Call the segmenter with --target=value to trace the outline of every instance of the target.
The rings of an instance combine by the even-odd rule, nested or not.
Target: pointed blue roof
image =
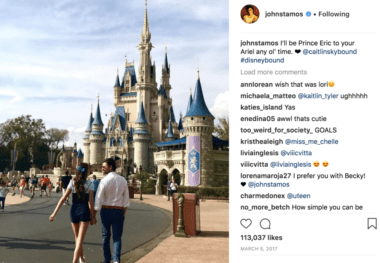
[[[192,116],[209,116],[213,118],[215,117],[210,113],[210,112],[205,102],[204,98],[200,81],[200,79],[198,78],[195,89],[193,101],[189,110],[185,116],[184,118]]]
[[[179,118],[178,130],[181,131],[184,129],[183,126],[182,122],[182,118]]]
[[[100,125],[104,125],[101,119],[100,109],[99,102],[98,100],[98,102],[97,109],[95,114],[95,118],[92,124]]]
[[[134,66],[127,66],[125,69],[124,75],[122,79],[122,82],[121,87],[124,88],[125,75],[126,76],[129,72],[131,75],[131,87],[134,87],[136,85],[137,81],[136,73],[135,70]]]
[[[162,86],[162,85],[161,83],[159,90],[158,95],[164,95],[164,90]]]
[[[82,151],[80,150],[82,149],[79,149],[77,157],[79,158],[83,158],[84,156]]]
[[[170,122],[176,123],[174,112],[172,105],[170,108],[170,115],[168,117],[168,123],[169,121],[170,120],[172,121]],[[171,115],[171,119],[170,117]]]
[[[169,64],[168,66],[167,52],[165,52],[165,66],[167,73],[170,73]]]
[[[135,123],[147,123],[147,121],[145,117],[145,113],[142,101],[141,103],[138,117]]]
[[[111,129],[110,128],[111,132],[114,128],[115,123],[117,118],[118,118],[121,126],[121,128],[124,132],[125,130],[126,123],[125,116],[125,111],[124,106],[120,106],[116,108],[114,116],[112,120]]]
[[[172,127],[171,121],[170,120],[168,130],[166,135],[165,138],[175,138]]]
[[[166,91],[161,84],[159,90],[158,95],[162,95],[165,97],[163,98],[168,98],[166,92]]]
[[[64,153],[66,151],[64,147],[64,143],[63,145],[62,150]]]
[[[117,73],[117,75],[114,87],[120,87],[119,75]]]
[[[75,149],[74,148],[73,153],[77,153],[77,150]]]
[[[187,114],[190,109],[191,106],[193,101],[192,95],[190,93],[189,100],[186,112],[185,116]]]
[[[86,128],[85,132],[91,132],[92,130],[92,124],[94,120],[92,113],[91,111],[90,117],[87,128]]]

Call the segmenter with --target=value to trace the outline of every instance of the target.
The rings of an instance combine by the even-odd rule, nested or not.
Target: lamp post
[[[143,200],[142,195],[143,183],[144,179],[142,175],[142,166],[141,164],[139,168],[140,172],[140,200]]]

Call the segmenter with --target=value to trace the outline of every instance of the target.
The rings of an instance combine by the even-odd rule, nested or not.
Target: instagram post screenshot
[[[379,143],[376,138],[379,126],[375,119],[379,110],[378,106],[379,86],[376,75],[379,68],[377,46],[379,38],[375,11],[380,5],[371,1],[343,3],[332,1],[309,2],[303,1],[265,1],[247,2],[230,2],[230,123],[230,262],[379,262],[379,234],[378,230],[379,192],[377,188],[379,177],[377,165]]]
[[[379,59],[379,24],[377,20],[380,4],[376,1],[347,2],[335,1],[203,1],[199,0],[77,1],[12,1],[0,0],[0,263],[61,263],[200,262],[321,263],[378,263],[380,239],[378,225],[380,207],[379,138],[379,126],[377,117],[380,112]]]

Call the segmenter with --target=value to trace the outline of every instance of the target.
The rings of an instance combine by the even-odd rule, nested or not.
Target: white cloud
[[[229,91],[226,91],[226,92],[218,94],[218,95],[215,99],[214,105],[211,109],[212,114],[217,118],[220,117],[225,116],[229,116]]]
[[[12,102],[19,102],[23,100],[24,98],[20,96],[16,96],[14,97],[9,101]]]

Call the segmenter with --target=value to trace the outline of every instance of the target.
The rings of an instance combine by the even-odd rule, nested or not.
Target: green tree
[[[145,171],[141,171],[141,172],[136,174],[135,177],[136,179],[140,181],[140,200],[143,200],[142,195],[142,194],[144,187],[145,182],[149,179],[151,175],[149,174]]]
[[[229,141],[229,118],[228,116],[225,116],[218,118],[218,122],[219,122],[214,129],[215,136],[223,140]]]
[[[41,119],[32,119],[30,115],[23,115],[14,119],[9,119],[4,123],[0,124],[0,134],[1,142],[2,146],[6,148],[6,152],[10,155],[11,149],[12,151],[15,145],[16,145],[18,152],[18,160],[16,164],[16,169],[21,170],[28,170],[32,162],[34,162],[34,156],[38,151],[40,146],[44,144],[44,137],[46,129],[45,125]]]
[[[16,165],[16,170],[24,171],[29,169],[32,164],[36,164],[39,168],[48,163],[48,158],[47,154],[50,150],[49,146],[57,149],[60,142],[64,142],[68,140],[68,131],[66,130],[54,128],[47,130],[42,119],[32,119],[32,115],[23,115],[14,119],[9,119],[0,125],[0,170],[4,171],[6,167],[11,168],[11,151],[13,151],[15,144],[18,152],[18,157]]]
[[[69,138],[69,131],[65,129],[62,129],[53,128],[46,130],[45,137],[46,143],[49,148],[54,148],[52,149],[57,150],[59,146],[58,146],[61,142],[65,143]]]

